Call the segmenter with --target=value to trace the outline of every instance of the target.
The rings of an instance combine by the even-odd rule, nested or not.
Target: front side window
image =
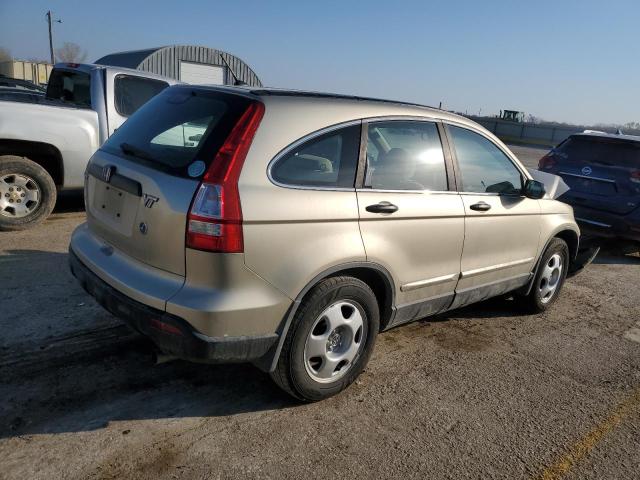
[[[386,121],[370,123],[368,127],[367,158],[367,167],[365,179],[365,187],[369,188],[387,190],[416,190],[447,191],[447,180],[445,162],[440,138],[436,124],[431,122],[417,121]]]
[[[360,130],[360,124],[335,130],[314,138],[295,148],[279,159],[271,168],[271,177],[278,183],[295,186],[350,188],[354,188],[355,175],[359,152]]]
[[[115,78],[114,87],[114,99],[116,111],[121,115],[127,117],[131,115],[150,99],[168,87],[168,83],[159,80],[127,75],[119,75]]]
[[[464,192],[508,194],[520,194],[522,189],[522,176],[520,172],[508,157],[492,142],[483,136],[467,129],[454,126],[448,126],[452,138],[461,176],[461,185],[460,190]]]

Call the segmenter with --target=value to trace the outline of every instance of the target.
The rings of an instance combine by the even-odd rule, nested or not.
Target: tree
[[[529,123],[538,124],[545,123],[545,122],[542,118],[535,116],[531,114],[528,114],[526,118],[526,122]]]
[[[56,60],[61,62],[76,63],[81,63],[85,61],[87,57],[87,51],[82,50],[80,46],[74,43],[70,42],[65,42],[62,47],[55,50],[56,56]]]
[[[7,48],[1,47],[0,48],[0,62],[8,61],[12,60],[12,56],[10,52]]]

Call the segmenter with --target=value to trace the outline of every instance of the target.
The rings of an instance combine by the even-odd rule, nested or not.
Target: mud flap
[[[595,259],[600,250],[601,246],[594,237],[582,238],[576,257],[570,266],[567,274],[567,278],[573,277],[579,273]]]

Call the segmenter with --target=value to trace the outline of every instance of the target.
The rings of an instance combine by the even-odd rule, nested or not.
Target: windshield
[[[240,96],[212,91],[206,91],[178,86],[167,89],[152,99],[126,121],[108,140],[103,146],[103,150],[119,155],[124,155],[131,160],[170,170],[181,170],[197,159],[207,163],[211,160],[237,120],[248,104],[248,100]]]
[[[91,81],[90,74],[79,71],[70,71],[54,69],[51,74],[47,88],[46,97],[52,99],[59,100],[83,108],[91,108],[91,100],[90,85]]]

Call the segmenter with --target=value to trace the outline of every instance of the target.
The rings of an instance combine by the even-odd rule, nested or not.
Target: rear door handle
[[[370,205],[366,207],[366,211],[373,213],[393,213],[397,211],[398,207],[391,203],[386,201],[382,201],[377,204]]]
[[[491,209],[491,205],[485,202],[482,201],[477,203],[470,206],[469,208],[476,211],[487,211]]]

